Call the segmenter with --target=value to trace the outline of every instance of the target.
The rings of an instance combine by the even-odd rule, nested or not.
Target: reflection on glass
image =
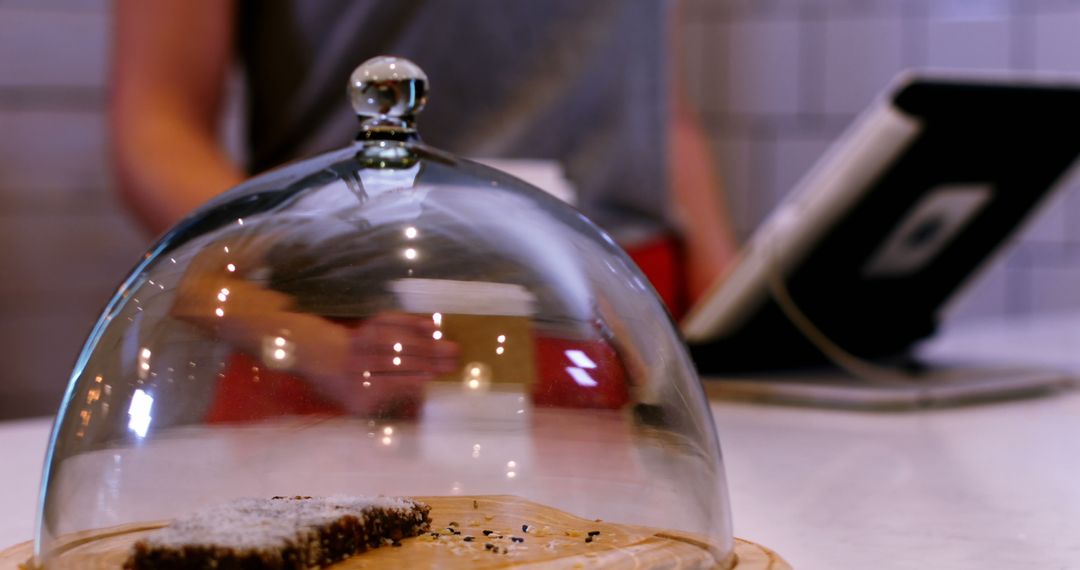
[[[429,148],[410,135],[380,140],[376,129],[350,146],[255,178],[197,213],[151,249],[111,300],[80,355],[50,453],[36,548],[45,562],[64,555],[64,539],[78,533],[171,518],[200,506],[244,496],[311,495],[515,496],[576,516],[683,533],[710,547],[701,555],[721,565],[730,561],[732,541],[719,448],[699,381],[663,307],[622,252],[580,213],[508,176]]]
[[[145,437],[149,428],[152,418],[150,414],[154,400],[151,396],[141,389],[136,389],[132,398],[128,411],[130,419],[128,423],[128,428],[140,438]]]

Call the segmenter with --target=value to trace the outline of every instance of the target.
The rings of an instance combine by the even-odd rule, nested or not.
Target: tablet
[[[858,358],[879,359],[904,355],[915,342],[932,334],[943,306],[1002,247],[1080,155],[1080,83],[1061,79],[961,77],[909,73],[899,79],[850,128],[757,230],[732,268],[683,319],[682,330],[702,374],[801,367],[830,362],[821,349],[822,340]],[[793,320],[792,309],[809,324],[813,334]]]

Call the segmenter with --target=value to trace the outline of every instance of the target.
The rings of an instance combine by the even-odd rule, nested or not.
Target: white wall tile
[[[1036,69],[1046,71],[1080,72],[1080,8],[1069,11],[1039,14],[1034,17],[1034,64]]]
[[[107,14],[94,12],[63,12],[0,8],[0,87],[21,86],[100,86],[104,84],[108,46],[110,19]]]
[[[799,22],[788,20],[744,20],[733,23],[727,29],[729,35],[727,59],[731,68],[726,88],[728,99],[725,111],[736,114],[793,114],[799,112],[800,92],[799,84],[800,50]]]
[[[1020,237],[1022,241],[1032,243],[1066,243],[1071,242],[1080,243],[1080,229],[1075,222],[1080,219],[1080,162],[1073,165],[1051,192],[1030,216],[1021,230]]]
[[[930,22],[928,29],[928,63],[930,67],[941,68],[1008,69],[1010,65],[1011,49],[1011,23],[1006,18],[993,19],[965,20],[958,19],[936,20]]]
[[[0,216],[25,215],[31,216],[43,213],[60,214],[99,214],[115,210],[117,206],[117,199],[111,188],[73,187],[44,189],[24,187],[0,187]]]
[[[1030,303],[1031,310],[1036,313],[1043,312],[1072,311],[1080,309],[1080,265],[1074,262],[1065,261],[1058,267],[1045,267],[1037,266],[1030,269],[1031,298]]]
[[[109,185],[106,161],[106,129],[104,117],[98,113],[64,112],[0,112],[0,193],[16,189],[31,189],[35,190],[100,188]]]
[[[39,313],[29,317],[9,318],[0,319],[0,342],[4,343],[3,353],[4,367],[0,374],[0,418],[54,414],[59,407],[60,399],[75,362],[76,356],[90,329],[95,314],[83,311],[77,314],[62,314],[55,312]],[[9,405],[15,401],[19,405]]]
[[[1004,19],[1013,14],[1013,0],[925,0],[928,13],[935,19],[964,20]],[[1033,0],[1021,0],[1021,2],[1029,2]]]
[[[1042,204],[1031,214],[1017,235],[1021,241],[1036,243],[1061,243],[1068,240],[1068,211],[1069,193],[1059,188]]]
[[[65,12],[88,12],[105,13],[109,11],[111,4],[110,0],[0,0],[0,8],[18,8],[42,11]]]
[[[114,212],[110,214],[87,212],[79,214],[52,215],[45,213],[0,217],[0,265],[11,278],[0,280],[0,361],[5,362],[0,374],[0,393],[6,400],[17,399],[24,404],[18,408],[0,407],[0,418],[53,413],[78,351],[108,298],[145,249],[144,238],[137,234],[126,217]]]
[[[903,67],[903,24],[900,19],[875,18],[869,19],[829,20],[825,26],[825,110],[830,113],[847,114],[860,112],[878,94],[883,91],[889,82]]]
[[[747,164],[749,168],[749,174],[748,179],[751,190],[745,198],[748,208],[748,217],[750,234],[765,219],[775,206],[776,202],[774,189],[775,185],[774,158],[778,144],[774,134],[767,132],[755,133],[749,148]]]
[[[0,265],[8,275],[17,277],[0,280],[0,303],[7,305],[4,312],[8,314],[50,305],[52,296],[91,298],[97,305],[105,299],[104,294],[112,290],[145,250],[149,240],[137,232],[126,215],[115,211],[106,213],[60,214],[43,213],[32,215],[0,216]]]
[[[941,316],[942,322],[1004,314],[1008,305],[1009,288],[1008,283],[1010,269],[1006,267],[1002,260],[993,260],[983,271],[975,275],[956,295],[948,304]]]
[[[802,134],[781,138],[776,143],[772,166],[773,173],[770,194],[774,203],[777,203],[787,195],[821,157],[834,141],[835,135],[831,134]]]
[[[756,221],[752,213],[751,197],[756,190],[753,186],[752,172],[753,156],[753,143],[747,136],[714,136],[711,142],[719,175],[723,181],[725,198],[729,211],[729,215],[737,235],[741,240],[746,238],[756,225]]]
[[[1080,185],[1072,185],[1061,191],[1067,195],[1064,202],[1065,218],[1065,242],[1071,244],[1080,244]]]

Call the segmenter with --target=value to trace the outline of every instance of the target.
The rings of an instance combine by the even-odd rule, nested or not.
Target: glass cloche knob
[[[414,131],[414,116],[423,108],[427,100],[428,80],[423,70],[414,63],[405,58],[382,56],[367,60],[355,69],[349,80],[348,91],[352,106],[361,120],[364,130]]]

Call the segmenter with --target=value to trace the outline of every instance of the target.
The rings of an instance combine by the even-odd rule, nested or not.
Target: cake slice
[[[299,570],[325,566],[383,544],[398,544],[399,539],[415,536],[428,530],[430,525],[430,506],[405,498],[332,496],[328,497],[275,497],[271,499],[240,499],[207,508],[176,519],[167,526],[138,541],[124,564],[126,570],[250,569]]]

